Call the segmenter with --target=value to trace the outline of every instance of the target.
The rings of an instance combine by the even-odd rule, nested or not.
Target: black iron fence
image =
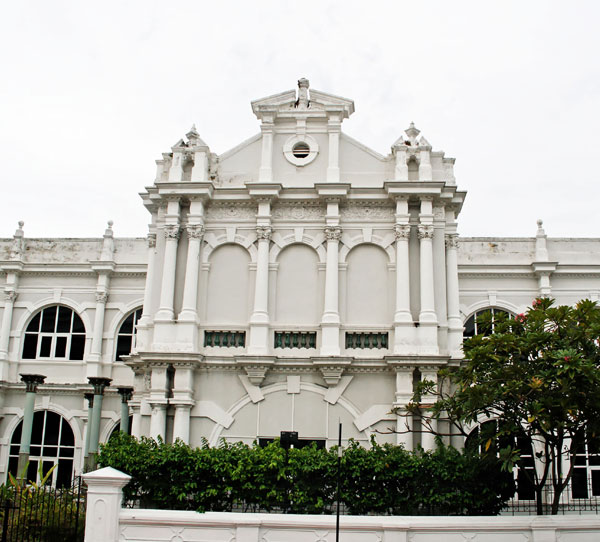
[[[77,477],[71,487],[55,488],[48,486],[29,484],[25,486],[2,486],[0,517],[0,523],[2,530],[0,542],[82,542],[84,538],[86,499],[86,488],[81,479]]]
[[[569,483],[561,494],[557,512],[559,514],[596,514],[600,513],[600,492],[597,484],[593,484],[593,479],[584,479]],[[535,495],[532,491],[527,491],[526,499],[521,497],[516,493],[501,514],[524,515],[535,515],[537,512],[537,505]],[[554,489],[550,486],[546,486],[542,492],[542,510],[544,515],[550,515],[552,512],[552,505],[554,497]]]

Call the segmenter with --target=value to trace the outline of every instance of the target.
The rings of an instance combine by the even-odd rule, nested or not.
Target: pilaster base
[[[417,353],[416,343],[416,329],[413,322],[396,322],[394,325],[394,340],[393,353],[396,355],[409,355]]]
[[[339,324],[330,325],[323,323],[321,326],[321,341],[320,356],[340,356],[340,331]]]
[[[249,355],[266,355],[270,354],[269,341],[270,330],[268,322],[264,323],[250,323],[250,334],[248,347],[247,351]]]
[[[422,322],[417,330],[418,344],[418,354],[423,355],[439,355],[437,323]]]
[[[195,316],[194,316],[193,320],[183,320],[179,319],[176,327],[177,331],[177,343],[178,351],[191,352],[196,352],[198,349],[198,327]]]

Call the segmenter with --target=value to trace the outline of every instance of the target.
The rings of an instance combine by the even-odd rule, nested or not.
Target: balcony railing
[[[275,331],[274,336],[274,348],[304,348],[309,349],[316,348],[316,332],[308,331]]]
[[[388,339],[388,332],[346,332],[345,339],[345,347],[348,349],[352,348],[359,349],[387,349],[389,344]]]
[[[212,330],[204,330],[204,347],[245,347],[245,340],[246,332],[242,331],[226,330],[222,331]]]

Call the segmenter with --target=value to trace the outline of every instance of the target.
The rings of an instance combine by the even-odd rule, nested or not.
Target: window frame
[[[24,330],[21,351],[21,361],[84,361],[85,357],[86,328],[82,318],[75,309],[63,304],[52,304],[44,307],[35,312],[29,320]],[[81,357],[71,357],[74,337],[83,337],[83,344],[80,350]],[[60,324],[60,315],[62,311],[69,311],[69,331],[58,331]],[[55,313],[53,317],[53,331],[43,330],[47,321],[44,316],[46,312],[55,309]],[[57,355],[58,338],[64,338],[64,355]],[[35,337],[35,352],[34,357],[30,356],[26,349],[33,350],[33,340],[28,337]],[[41,355],[46,350],[44,344],[49,337],[49,355]],[[37,330],[30,329],[37,317]],[[82,331],[74,331],[81,326]]]

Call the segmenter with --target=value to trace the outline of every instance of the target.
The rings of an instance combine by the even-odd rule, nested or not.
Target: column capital
[[[394,228],[394,230],[395,238],[399,240],[400,239],[407,239],[410,237],[411,227],[409,224],[396,224]]]
[[[178,225],[166,225],[164,228],[164,235],[167,240],[170,239],[178,239],[180,234],[180,226]]]
[[[105,387],[109,387],[113,379],[101,377],[88,377],[89,383],[93,386],[94,390],[94,395],[103,395]]]
[[[457,249],[459,245],[459,241],[458,234],[446,234],[445,237],[445,245],[447,249]]]
[[[272,235],[272,228],[269,226],[257,226],[256,229],[257,239],[259,240],[263,239],[268,240],[270,240]]]
[[[325,237],[327,241],[340,241],[342,234],[342,229],[338,226],[325,226],[324,231]]]
[[[127,404],[129,400],[131,400],[133,394],[134,388],[132,387],[118,387],[117,390],[121,398],[122,403]]]
[[[418,237],[420,240],[425,239],[429,239],[433,238],[434,229],[432,225],[420,224],[418,226]]]
[[[17,292],[14,290],[9,289],[4,291],[4,295],[5,301],[10,303],[14,303],[18,296]]]
[[[108,297],[108,293],[103,291],[97,291],[95,294],[96,302],[99,303],[106,304]]]
[[[157,238],[156,233],[149,233],[147,236],[147,242],[148,248],[155,248],[156,246],[156,240]]]
[[[37,386],[44,383],[46,376],[38,374],[19,374],[23,383],[25,383],[26,387],[26,392],[31,392],[35,393],[37,390]]]
[[[187,235],[189,240],[196,239],[200,240],[203,238],[205,229],[203,224],[188,224],[186,227]]]
[[[93,408],[94,398],[94,394],[92,393],[85,393],[84,395],[84,399],[86,400],[88,404],[88,408]]]

